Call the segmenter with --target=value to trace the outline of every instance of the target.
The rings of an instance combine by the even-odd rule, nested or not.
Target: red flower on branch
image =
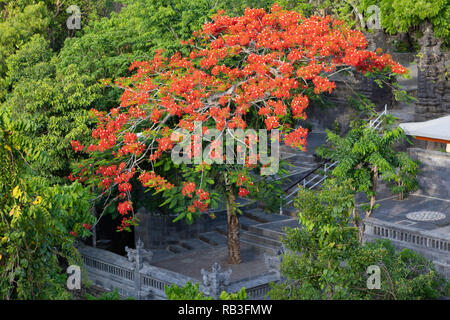
[[[79,174],[69,176],[69,180],[90,179],[105,193],[118,186],[118,211],[124,218],[119,230],[127,229],[136,222],[132,218],[132,201],[128,198],[132,189],[132,181],[138,173],[138,179],[144,187],[163,192],[164,196],[174,196],[174,192],[170,192],[174,186],[169,180],[179,181],[170,176],[160,176],[172,170],[159,171],[157,164],[170,160],[167,156],[179,141],[172,141],[171,134],[178,129],[185,129],[192,133],[195,129],[195,121],[202,121],[201,133],[205,133],[209,128],[217,128],[223,136],[231,129],[245,128],[256,123],[267,130],[278,129],[286,144],[292,147],[305,149],[308,130],[301,128],[291,128],[289,122],[299,118],[306,119],[306,112],[310,99],[308,95],[332,93],[336,86],[329,78],[331,74],[351,69],[362,72],[387,71],[394,74],[402,74],[407,72],[405,68],[392,60],[392,56],[366,50],[367,42],[362,33],[329,16],[324,17],[314,16],[307,18],[296,12],[285,10],[275,4],[269,13],[262,9],[246,9],[243,16],[231,17],[219,12],[186,42],[192,50],[185,56],[179,53],[166,58],[160,50],[149,61],[135,61],[130,66],[133,76],[116,80],[114,85],[124,89],[119,105],[108,113],[92,110],[91,114],[98,122],[91,135],[96,141],[86,149],[95,164],[97,157],[102,164],[83,168]],[[183,185],[181,193],[191,201],[186,209],[191,213],[207,211],[210,194],[205,185],[188,182]],[[201,154],[202,142],[194,135],[186,151],[189,160]],[[248,183],[243,174],[238,177],[239,196],[249,196]],[[259,167],[247,158],[241,169],[232,169],[240,172]],[[85,150],[84,146],[75,140],[70,143],[76,152]],[[245,144],[250,146],[250,139],[244,138]],[[105,165],[106,159],[111,162]]]

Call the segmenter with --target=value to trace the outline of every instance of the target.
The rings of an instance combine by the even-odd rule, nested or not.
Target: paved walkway
[[[417,194],[411,195],[405,200],[397,200],[396,197],[378,200],[380,207],[373,212],[372,217],[378,219],[400,225],[409,226],[423,230],[430,231],[437,234],[440,233],[448,235],[450,234],[450,199],[443,199]],[[424,212],[442,213],[445,217],[439,220],[419,221],[407,217],[406,215],[414,212],[419,212],[416,216],[426,218],[428,217]],[[427,215],[432,217],[434,215]]]
[[[220,263],[223,271],[232,268],[231,281],[236,281],[264,274],[268,272],[267,266],[264,262],[264,256],[248,245],[241,245],[241,255],[242,263],[238,265],[230,265],[227,261],[227,247],[223,245],[211,248],[190,251],[159,261],[152,263],[152,265],[170,270],[179,273],[183,274],[202,281],[201,269],[210,269],[212,265],[216,262]]]

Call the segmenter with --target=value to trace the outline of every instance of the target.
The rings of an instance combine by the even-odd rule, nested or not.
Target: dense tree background
[[[266,0],[123,0],[119,3],[111,0],[0,0],[0,154],[1,158],[0,191],[0,274],[0,298],[38,298],[67,297],[62,288],[64,275],[58,268],[59,262],[52,257],[56,251],[67,259],[76,259],[68,231],[86,235],[90,232],[81,226],[92,221],[87,212],[91,195],[78,184],[72,184],[65,178],[71,173],[71,165],[81,159],[70,149],[70,142],[75,139],[87,144],[91,138],[89,132],[93,125],[89,113],[89,109],[107,110],[115,106],[121,93],[119,89],[103,86],[99,80],[129,75],[128,67],[133,60],[144,60],[152,56],[157,49],[165,49],[168,55],[181,49],[180,40],[186,40],[219,9],[223,9],[229,14],[241,14],[246,7],[269,7],[276,1],[286,8],[302,11],[305,15],[332,14],[359,28],[356,9],[363,14],[369,5],[376,4],[381,7],[382,27],[388,33],[404,32],[413,34],[418,31],[421,23],[428,21],[433,24],[436,35],[448,44],[449,34],[449,0],[401,0],[352,0],[346,1],[318,0],[314,1]],[[65,11],[70,5],[77,5],[81,11],[81,30],[69,30],[65,24],[70,14]],[[36,294],[37,287],[50,284],[48,291]],[[24,262],[24,257],[37,263]],[[51,237],[43,237],[51,229]]]

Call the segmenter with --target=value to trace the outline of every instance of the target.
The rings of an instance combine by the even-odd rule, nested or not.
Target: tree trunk
[[[405,196],[405,194],[403,190],[403,188],[402,189],[402,190],[398,195],[398,200],[404,200]],[[403,183],[403,182],[401,179],[399,182],[399,186],[401,187],[403,187]]]
[[[366,218],[369,218],[372,214],[376,199],[377,180],[378,178],[378,167],[376,166],[371,170],[373,170],[373,174],[372,181],[373,184],[372,189],[373,193],[370,199],[370,205],[369,209],[366,213]],[[362,222],[359,229],[359,241],[362,242],[363,240],[364,235],[365,231],[365,225],[363,220]]]
[[[228,245],[228,264],[240,264],[241,262],[240,252],[239,229],[239,221],[238,216],[236,210],[235,196],[232,192],[231,185],[228,184],[227,177],[225,177],[226,185],[226,194],[227,216],[227,227],[228,231],[227,235]]]
[[[366,218],[370,217],[373,211],[373,208],[375,204],[376,196],[377,183],[378,173],[378,168],[376,165],[373,169],[373,187],[372,185],[373,194],[371,197],[370,202],[370,206],[369,210],[366,214]]]
[[[361,223],[360,218],[359,220],[359,215],[357,207],[356,192],[356,190],[353,191],[355,191],[354,196],[354,206],[351,210],[352,221],[354,225],[358,230],[358,241],[362,243],[364,231],[364,223]]]
[[[97,238],[96,232],[97,216],[95,205],[95,201],[94,200],[91,206],[91,213],[95,218],[95,223],[93,224],[91,232],[92,232],[92,245],[95,249],[96,246]],[[94,194],[94,187],[92,187],[92,194]]]

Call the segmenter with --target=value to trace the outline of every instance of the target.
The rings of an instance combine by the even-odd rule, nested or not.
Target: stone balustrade
[[[107,290],[112,290],[117,289],[121,297],[134,297],[138,299],[147,299],[151,300],[166,299],[165,286],[174,284],[178,286],[184,286],[188,281],[195,284],[198,280],[178,273],[151,265],[145,260],[140,264],[135,261],[108,251],[83,245],[79,245],[78,249],[84,261],[88,279],[94,284]],[[234,282],[224,281],[217,287],[230,293],[239,291],[242,287],[246,288],[247,295],[249,299],[264,299],[270,288],[269,284],[270,282],[279,280],[279,275],[272,273]],[[211,291],[210,284],[206,283],[201,283],[199,287],[202,292],[207,292]],[[218,299],[218,293],[212,289],[211,295]],[[211,270],[215,270],[220,273],[220,268],[217,266]],[[213,273],[204,272],[210,275]],[[138,248],[139,251],[144,248]],[[150,255],[148,251],[145,254]]]
[[[450,278],[450,234],[431,232],[418,229],[411,226],[405,226],[392,223],[373,218],[367,218],[364,220],[365,226],[365,233],[364,237],[365,241],[372,241],[378,239],[389,239],[397,249],[407,248],[416,251],[433,261],[438,271],[443,274],[446,278]]]

